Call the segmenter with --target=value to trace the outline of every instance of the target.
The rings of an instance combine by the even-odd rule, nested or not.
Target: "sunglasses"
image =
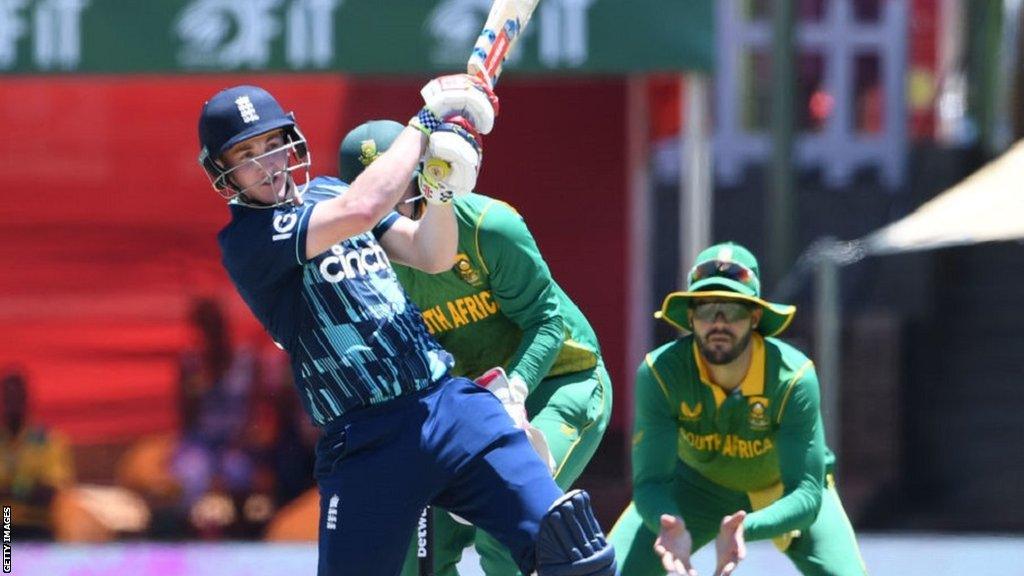
[[[750,306],[741,302],[708,302],[695,304],[692,308],[694,314],[694,318],[703,322],[713,323],[721,313],[726,323],[731,323],[750,318],[752,313]]]
[[[694,266],[689,275],[689,282],[691,285],[696,282],[707,278],[718,277],[733,280],[749,286],[751,285],[759,289],[759,282],[756,276],[752,270],[738,263],[716,260],[712,260]]]

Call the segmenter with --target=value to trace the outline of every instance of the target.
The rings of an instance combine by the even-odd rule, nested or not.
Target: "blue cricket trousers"
[[[328,425],[317,447],[316,475],[320,493],[319,550],[318,576],[398,576],[422,508],[429,503],[457,514],[483,529],[507,546],[523,574],[534,570],[536,537],[542,516],[562,493],[520,429],[516,428],[498,399],[468,379],[447,377],[425,390],[345,415]]]

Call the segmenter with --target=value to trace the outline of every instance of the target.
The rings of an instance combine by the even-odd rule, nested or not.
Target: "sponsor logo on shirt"
[[[293,235],[293,231],[298,221],[298,216],[294,213],[291,212],[287,213],[279,213],[274,216],[272,225],[275,233],[272,237],[273,242],[287,239]]]
[[[325,257],[319,265],[319,270],[322,276],[327,282],[336,283],[364,276],[390,267],[390,263],[385,252],[379,244],[374,244],[363,248],[347,250],[340,244],[336,244],[331,249],[331,256]]]
[[[698,420],[702,414],[703,406],[701,402],[698,402],[695,407],[690,407],[684,400],[680,404],[680,420],[692,422]]]

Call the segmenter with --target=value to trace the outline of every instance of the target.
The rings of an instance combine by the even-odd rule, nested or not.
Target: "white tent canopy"
[[[863,240],[868,254],[886,254],[984,242],[1024,238],[1024,139],[1004,154],[964,180],[923,205],[909,215],[871,234]]]

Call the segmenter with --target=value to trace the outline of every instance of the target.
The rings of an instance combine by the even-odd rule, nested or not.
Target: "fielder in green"
[[[571,487],[595,452],[611,417],[612,389],[593,329],[578,308],[554,280],[520,214],[505,203],[476,193],[452,200],[458,226],[457,260],[449,271],[432,275],[394,263],[395,274],[413,302],[419,307],[429,331],[456,358],[452,375],[476,379],[495,367],[504,367],[513,399],[525,400],[524,424],[535,448],[550,465],[555,481],[563,490]],[[487,576],[515,575],[519,571],[505,549],[485,532],[454,520],[446,511],[433,509],[434,569],[437,576],[457,575],[456,567],[466,546],[475,545]],[[403,127],[400,123],[383,120],[368,122],[349,132],[339,150],[340,179],[350,182],[379,154],[384,152]],[[416,219],[431,207],[420,199],[415,183],[411,183],[402,203],[396,208],[405,215]],[[417,575],[417,541],[413,543],[401,574],[411,576]]]
[[[667,572],[696,575],[689,555],[714,539],[717,555],[715,576],[731,574],[745,554],[745,540],[772,539],[804,575],[864,576],[866,572],[852,529],[836,491],[833,476],[834,456],[825,444],[818,383],[812,362],[797,349],[775,337],[791,323],[796,307],[763,301],[756,258],[739,244],[725,243],[703,250],[689,274],[687,291],[668,294],[656,316],[690,333],[647,354],[637,372],[632,460],[633,498],[608,537],[615,547],[621,574],[631,576],[663,575]]]

